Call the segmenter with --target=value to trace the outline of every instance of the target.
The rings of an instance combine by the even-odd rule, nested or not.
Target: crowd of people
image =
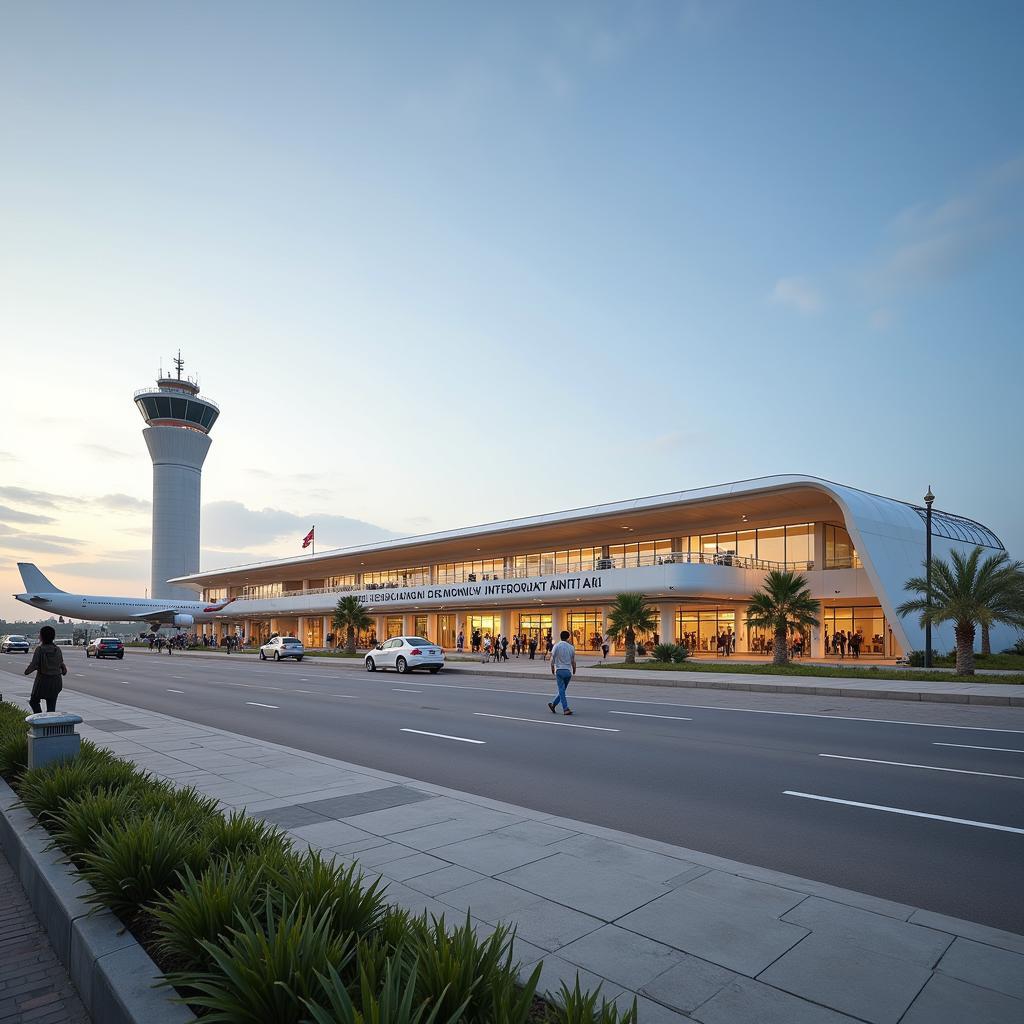
[[[832,655],[844,658],[848,655],[853,658],[859,658],[861,649],[864,642],[864,636],[862,630],[839,630],[829,635],[826,629],[825,638],[825,651],[826,655],[831,651]]]

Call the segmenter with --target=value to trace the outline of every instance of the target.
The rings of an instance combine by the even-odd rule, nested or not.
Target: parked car
[[[55,638],[54,643],[56,646],[65,647],[70,647],[74,646],[74,641],[70,638]]]
[[[27,653],[30,649],[30,644],[27,638],[21,635],[6,635],[0,638],[0,652],[5,653]]]
[[[261,661],[272,657],[276,662],[286,658],[293,658],[297,661],[301,662],[305,652],[302,644],[297,638],[289,636],[278,636],[259,648],[259,655]]]
[[[124,655],[124,646],[122,641],[115,637],[100,637],[90,641],[86,648],[86,658],[93,657],[99,658],[116,657],[123,660]]]
[[[399,673],[406,673],[418,668],[426,668],[433,674],[439,673],[445,662],[444,653],[441,648],[422,637],[399,636],[386,640],[365,656],[364,665],[367,671],[372,672],[378,669],[393,668]]]

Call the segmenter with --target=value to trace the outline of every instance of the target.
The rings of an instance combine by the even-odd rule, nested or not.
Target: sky
[[[203,568],[299,553],[302,535],[315,523],[318,550],[398,534],[419,533],[776,473],[809,473],[917,503],[930,484],[938,507],[983,521],[1024,558],[1021,396],[1024,359],[1024,5],[1014,2],[810,2],[474,3],[47,2],[0,5],[0,616],[18,616],[16,560],[34,560],[64,589],[140,595],[149,582],[151,468],[131,393],[150,384],[178,350],[221,412],[203,475]]]

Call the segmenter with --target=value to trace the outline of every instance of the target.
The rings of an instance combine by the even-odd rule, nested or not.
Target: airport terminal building
[[[733,634],[736,654],[767,654],[770,637],[745,625],[746,603],[770,569],[783,568],[802,572],[822,606],[821,625],[805,638],[805,653],[815,657],[831,656],[831,636],[859,631],[863,638],[862,657],[892,658],[923,647],[923,633],[915,618],[901,619],[894,610],[906,597],[904,581],[922,572],[926,543],[925,508],[809,476],[768,477],[263,562],[184,576],[169,582],[198,590],[208,602],[233,599],[209,630],[262,640],[273,633],[294,634],[312,648],[328,645],[334,607],[341,596],[356,594],[371,612],[375,626],[359,639],[362,647],[398,634],[420,635],[451,649],[462,631],[468,648],[472,632],[543,637],[567,628],[578,650],[597,650],[604,635],[607,610],[619,592],[642,591],[657,610],[658,633],[642,640],[684,642],[699,655],[715,655],[717,636]],[[933,509],[933,555],[946,558],[951,548],[1004,550],[995,533],[973,520]],[[937,649],[952,648],[952,629],[936,630]],[[993,649],[1013,641],[993,628]]]

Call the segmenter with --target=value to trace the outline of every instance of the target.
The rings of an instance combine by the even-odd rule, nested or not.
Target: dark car
[[[86,648],[86,656],[99,658],[114,657],[124,659],[124,646],[122,641],[115,637],[101,637],[90,642]]]

